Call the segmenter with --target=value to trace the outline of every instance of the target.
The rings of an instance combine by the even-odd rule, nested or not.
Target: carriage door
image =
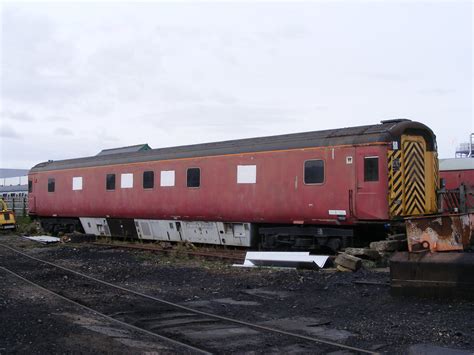
[[[436,152],[428,152],[423,137],[419,136],[403,135],[401,138],[401,149],[397,150],[389,150],[388,155],[389,177],[389,196],[390,216],[392,217],[419,215],[429,213],[434,213],[437,211],[436,198],[436,191],[438,187],[438,174],[437,157]]]
[[[33,191],[33,186],[36,181],[36,176],[31,176],[33,177],[28,179],[28,193],[25,204],[26,203],[27,204],[26,209],[28,213],[35,214],[36,212],[36,199],[34,194],[37,191]],[[37,188],[36,186],[35,189]]]
[[[384,211],[386,211],[386,207],[384,208],[383,188],[381,183],[382,179],[381,172],[381,158],[379,149],[367,148],[356,150],[356,173],[357,177],[356,182],[356,199],[355,204],[356,216],[358,219],[367,220],[384,218]]]

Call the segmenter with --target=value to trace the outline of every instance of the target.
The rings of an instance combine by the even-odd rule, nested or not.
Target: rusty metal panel
[[[470,245],[472,229],[471,216],[468,214],[456,214],[454,215],[441,215],[416,218],[410,218],[406,219],[406,225],[408,245],[409,251],[430,250],[431,252],[442,251],[461,251],[465,249]]]

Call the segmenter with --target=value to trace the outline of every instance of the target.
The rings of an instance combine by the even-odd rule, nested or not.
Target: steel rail
[[[0,269],[35,287],[45,292],[53,295],[63,300],[80,307],[88,311],[98,315],[110,321],[117,323],[121,325],[157,338],[166,342],[183,347],[201,354],[205,354],[207,355],[212,353],[178,341],[158,334],[147,330],[119,320],[105,314],[94,309],[77,302],[62,295],[44,287],[22,276],[7,268],[0,266]]]
[[[98,242],[92,242],[91,244],[99,246],[105,246],[113,248],[119,248],[140,250],[147,251],[156,252],[164,254],[178,253],[182,253],[189,256],[196,257],[209,258],[216,259],[224,261],[240,262],[244,262],[245,258],[245,255],[240,255],[228,253],[221,254],[205,251],[178,251],[174,249],[162,249],[156,248],[149,246],[144,245],[124,244],[114,244]]]
[[[380,354],[373,351],[342,344],[332,341],[319,338],[302,335],[278,329],[256,324],[246,322],[202,311],[197,310],[161,299],[114,284],[93,277],[41,259],[32,256],[15,249],[0,242],[1,247],[8,249],[16,253],[45,264],[53,266],[94,281],[127,292],[149,299],[177,308],[208,317],[218,319],[232,323],[246,326],[252,328],[266,331],[297,338],[308,341],[337,347],[365,354]]]

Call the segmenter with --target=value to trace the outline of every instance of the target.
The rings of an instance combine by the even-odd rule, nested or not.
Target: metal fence
[[[461,186],[457,189],[448,190],[444,189],[438,191],[438,204],[440,209],[439,212],[457,213],[459,212],[464,213],[474,211],[474,186],[467,187],[462,183]]]
[[[8,208],[14,211],[16,216],[24,216],[28,215],[28,197],[26,196],[22,196],[18,197],[10,197],[4,198],[4,200],[7,204]]]

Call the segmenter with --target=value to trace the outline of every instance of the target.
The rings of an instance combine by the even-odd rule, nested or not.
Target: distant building
[[[0,169],[0,196],[4,198],[14,197],[27,196],[28,192],[28,179],[27,175],[29,170],[25,169]]]
[[[474,170],[474,159],[463,159],[449,158],[447,159],[439,159],[439,170],[442,171],[457,171],[470,170]]]
[[[455,155],[456,158],[474,158],[474,133],[471,133],[469,142],[463,143],[462,143],[457,147]]]

